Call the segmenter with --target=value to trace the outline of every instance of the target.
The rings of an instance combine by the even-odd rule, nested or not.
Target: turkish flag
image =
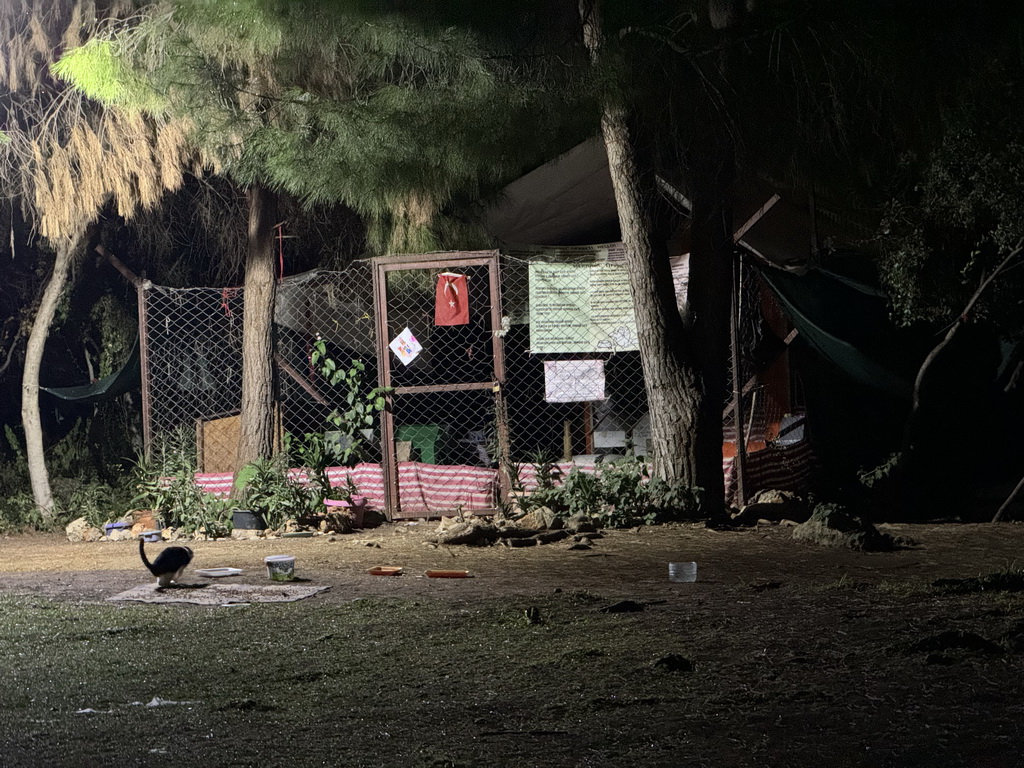
[[[464,325],[469,323],[469,313],[467,279],[465,275],[447,272],[439,274],[436,290],[435,317],[435,325],[440,326]]]

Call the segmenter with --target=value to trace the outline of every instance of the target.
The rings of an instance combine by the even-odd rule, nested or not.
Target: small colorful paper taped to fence
[[[409,365],[419,354],[422,350],[422,346],[408,327],[407,327],[388,345],[404,365]]]

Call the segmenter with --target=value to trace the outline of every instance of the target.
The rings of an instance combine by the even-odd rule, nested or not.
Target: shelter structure
[[[333,484],[352,483],[367,500],[393,518],[434,516],[458,510],[482,515],[496,510],[510,491],[536,488],[540,466],[593,471],[610,458],[645,455],[649,424],[632,304],[603,144],[594,139],[510,185],[486,221],[500,249],[358,260],[339,273],[320,271],[282,278],[275,308],[276,420],[281,446],[319,440],[332,461],[327,471]],[[140,288],[141,369],[147,446],[174,444],[195,452],[198,482],[213,493],[230,493],[234,471],[241,375],[242,290],[238,288],[167,288],[147,283]],[[737,396],[722,405],[728,435],[722,453],[731,495],[739,502],[763,487],[807,488],[814,457],[785,355],[791,329],[749,259],[737,268],[736,365]],[[804,268],[810,233],[780,225],[790,204],[769,193],[745,207],[736,240],[747,253],[792,272]],[[371,396],[374,387],[386,387],[389,407],[370,423],[345,423]],[[684,238],[673,244],[673,274],[680,303],[684,301],[689,268]],[[312,354],[318,344],[346,375],[332,385]],[[733,468],[746,453],[745,489]],[[766,362],[757,355],[768,347],[776,351]],[[666,184],[666,194],[681,197]]]
[[[725,441],[722,454],[727,480],[727,495],[738,505],[758,490],[769,487],[806,490],[815,462],[798,380],[791,375],[788,346],[797,335],[791,315],[778,300],[774,285],[763,278],[768,271],[793,279],[807,272],[811,254],[820,235],[814,214],[758,184],[746,188],[735,200],[734,235],[738,254],[734,272],[733,393],[723,406]],[[597,136],[512,183],[504,190],[500,204],[489,212],[487,228],[510,251],[523,242],[571,245],[619,237],[618,215],[604,145]],[[669,245],[676,293],[681,306],[686,300],[689,259],[688,232],[684,230]],[[686,212],[691,208],[686,196],[666,181],[658,179],[663,193]]]

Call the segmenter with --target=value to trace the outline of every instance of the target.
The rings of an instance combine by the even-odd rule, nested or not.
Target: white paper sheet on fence
[[[572,361],[544,361],[545,377],[545,399],[549,402],[585,402],[605,399],[605,379],[604,360],[574,360]]]
[[[407,327],[388,345],[404,365],[408,365],[417,357],[422,350],[422,346],[408,327]]]

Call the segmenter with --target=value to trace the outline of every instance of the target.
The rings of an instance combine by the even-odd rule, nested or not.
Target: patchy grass
[[[935,580],[932,585],[940,594],[965,594],[989,591],[1016,592],[1024,592],[1024,570],[1018,570],[1014,569],[986,574],[982,576],[971,578],[944,578]]]
[[[492,601],[460,606],[433,601],[362,600],[338,606],[306,603],[206,610],[177,606],[88,606],[24,598],[0,600],[0,664],[10,672],[0,693],[6,765],[59,764],[71,749],[81,764],[110,764],[109,751],[115,747],[121,764],[180,762],[179,755],[201,755],[204,765],[276,765],[302,754],[301,764],[367,765],[479,765],[498,754],[546,744],[521,764],[565,765],[575,754],[580,736],[579,717],[585,713],[601,734],[595,742],[608,759],[621,752],[613,743],[626,736],[621,708],[647,709],[666,704],[686,710],[687,677],[670,677],[651,666],[662,650],[681,651],[682,639],[642,638],[623,632],[623,618],[593,612],[599,598],[572,593],[526,602]],[[593,674],[596,659],[615,669],[613,675]],[[526,609],[535,607],[540,623],[529,624]],[[156,699],[181,703],[146,706]]]
[[[3,538],[0,566],[0,766],[339,766],[411,768],[469,766],[679,766],[711,768],[798,766],[924,768],[1020,768],[1024,744],[1024,592],[988,589],[946,594],[931,585],[936,579],[976,577],[1009,568],[1024,546],[1024,527],[934,526],[913,528],[921,550],[874,554],[811,547],[774,528],[724,534],[689,525],[607,532],[591,552],[572,552],[556,547],[437,548],[424,545],[434,526],[394,524],[367,534],[377,546],[327,537],[286,542],[306,578],[332,589],[298,603],[228,608],[110,603],[105,599],[145,580],[132,542],[73,546],[52,535]],[[197,542],[198,563],[242,568],[259,582],[263,558],[285,542]],[[698,583],[669,584],[665,564],[681,558],[700,562]],[[460,580],[418,578],[425,568],[468,568],[475,578]],[[365,573],[375,564],[403,565],[405,576],[386,580]],[[601,612],[627,603],[637,611]]]
[[[940,665],[905,648],[943,631],[974,631],[985,637],[1020,638],[1021,596],[1006,593],[941,597],[834,586],[829,589],[789,587],[758,592],[742,584],[714,596],[653,602],[631,613],[602,613],[615,600],[586,590],[467,600],[370,598],[341,603],[311,599],[297,603],[211,609],[193,606],[83,604],[28,597],[0,597],[0,708],[4,766],[67,765],[344,766],[813,766],[1013,766],[1021,754],[1024,665],[1020,652],[956,657]]]

